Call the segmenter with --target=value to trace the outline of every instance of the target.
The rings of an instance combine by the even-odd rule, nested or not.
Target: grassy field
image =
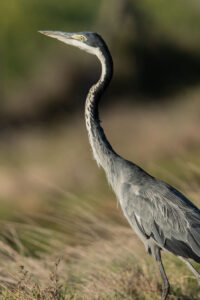
[[[161,283],[159,273],[152,258],[147,256],[141,243],[129,227],[113,194],[107,184],[103,171],[97,168],[89,146],[82,111],[79,115],[73,116],[55,128],[31,128],[13,133],[9,132],[1,138],[0,147],[0,221],[0,269],[1,299],[105,299],[130,299],[141,300],[160,299]],[[114,148],[118,153],[140,165],[152,174],[174,185],[199,206],[200,176],[200,141],[199,130],[200,122],[199,113],[200,109],[199,90],[183,93],[174,105],[173,98],[169,104],[130,107],[126,103],[102,112],[103,127]],[[164,254],[164,262],[171,284],[171,300],[180,299],[196,300],[200,298],[200,290],[193,276],[179,260],[172,255]]]

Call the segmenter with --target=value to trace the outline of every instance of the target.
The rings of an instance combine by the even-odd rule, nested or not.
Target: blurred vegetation
[[[1,39],[0,50],[1,59],[0,82],[0,94],[1,98],[0,111],[1,117],[0,125],[6,127],[29,123],[33,121],[50,121],[58,115],[60,117],[82,105],[89,86],[94,82],[98,75],[98,65],[95,59],[77,50],[57,42],[38,35],[37,31],[41,29],[72,31],[78,31],[87,30],[100,32],[109,45],[114,58],[115,70],[115,76],[107,95],[111,95],[114,100],[119,100],[122,95],[132,102],[138,100],[154,101],[198,84],[200,79],[200,59],[199,52],[200,46],[199,37],[200,15],[199,2],[195,0],[187,1],[174,0],[172,4],[166,1],[141,0],[93,1],[89,0],[83,1],[56,1],[21,0],[9,1],[2,0],[0,4],[0,35]]]
[[[161,291],[160,278],[152,259],[146,256],[144,248],[129,227],[117,204],[114,195],[107,185],[103,171],[98,169],[92,158],[84,123],[83,110],[85,97],[91,84],[97,80],[100,69],[95,57],[38,34],[37,30],[97,31],[105,38],[113,55],[115,70],[113,81],[103,97],[102,110],[105,131],[114,148],[118,153],[140,165],[153,175],[177,187],[199,206],[200,178],[200,100],[200,42],[199,38],[200,18],[200,0],[157,1],[153,0],[57,0],[9,0],[0,0],[0,98],[0,261],[0,300],[58,299],[104,299],[127,299],[142,300],[159,299]],[[172,286],[170,299],[185,299],[196,300],[200,298],[200,289],[191,273],[175,256],[164,255],[164,261]]]

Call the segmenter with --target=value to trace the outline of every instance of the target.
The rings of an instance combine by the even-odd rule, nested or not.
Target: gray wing
[[[130,223],[137,221],[139,228],[145,236],[153,238],[160,246],[172,252],[177,255],[188,257],[190,257],[196,260],[200,258],[200,212],[196,206],[177,190],[165,183],[154,178],[150,177],[143,185],[135,185],[131,183],[123,183],[121,186],[121,198],[123,202],[123,209]]]

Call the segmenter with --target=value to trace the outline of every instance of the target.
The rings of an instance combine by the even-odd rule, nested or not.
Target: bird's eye
[[[81,41],[82,42],[84,42],[88,39],[83,35],[75,35],[77,34],[73,35],[73,38]]]
[[[87,40],[85,36],[81,35],[80,38],[81,41],[83,42]]]

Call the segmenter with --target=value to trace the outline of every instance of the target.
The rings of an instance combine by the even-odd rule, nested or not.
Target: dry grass
[[[88,144],[83,117],[72,116],[69,123],[50,130],[30,129],[14,135],[10,135],[1,140],[0,151],[0,201],[0,229],[1,233],[0,250],[0,281],[2,289],[1,299],[31,300],[36,299],[101,299],[106,300],[119,299],[129,299],[142,300],[159,299],[161,290],[159,274],[152,259],[145,254],[143,247],[127,224],[110,189],[108,188],[103,172],[97,168],[95,163],[91,158],[91,152]],[[104,113],[104,128],[115,149],[124,156],[136,162],[155,175],[171,183],[183,191],[199,206],[200,176],[200,138],[199,134],[200,120],[199,116],[200,106],[197,92],[184,95],[184,101],[161,107],[137,107],[133,110],[119,106]],[[172,286],[171,299],[189,299],[196,300],[200,298],[200,290],[190,272],[173,255],[164,255],[164,261]]]
[[[77,246],[75,247],[65,246],[55,253],[54,251],[49,255],[42,256],[40,260],[28,257],[23,257],[7,247],[5,252],[12,253],[12,259],[6,258],[5,265],[9,265],[11,269],[11,274],[4,270],[5,277],[1,279],[1,284],[3,291],[2,299],[90,299],[158,299],[161,291],[160,280],[159,274],[152,259],[147,257],[141,244],[129,228],[124,228],[120,226],[114,226],[108,225],[109,231],[113,238],[106,240],[101,239],[86,246]],[[169,299],[199,299],[200,295],[200,290],[190,272],[176,259],[171,256],[164,256],[164,260],[172,286],[173,295]],[[57,256],[60,260],[60,264],[58,264]],[[22,266],[19,271],[19,264]],[[1,245],[2,250],[5,245]]]

